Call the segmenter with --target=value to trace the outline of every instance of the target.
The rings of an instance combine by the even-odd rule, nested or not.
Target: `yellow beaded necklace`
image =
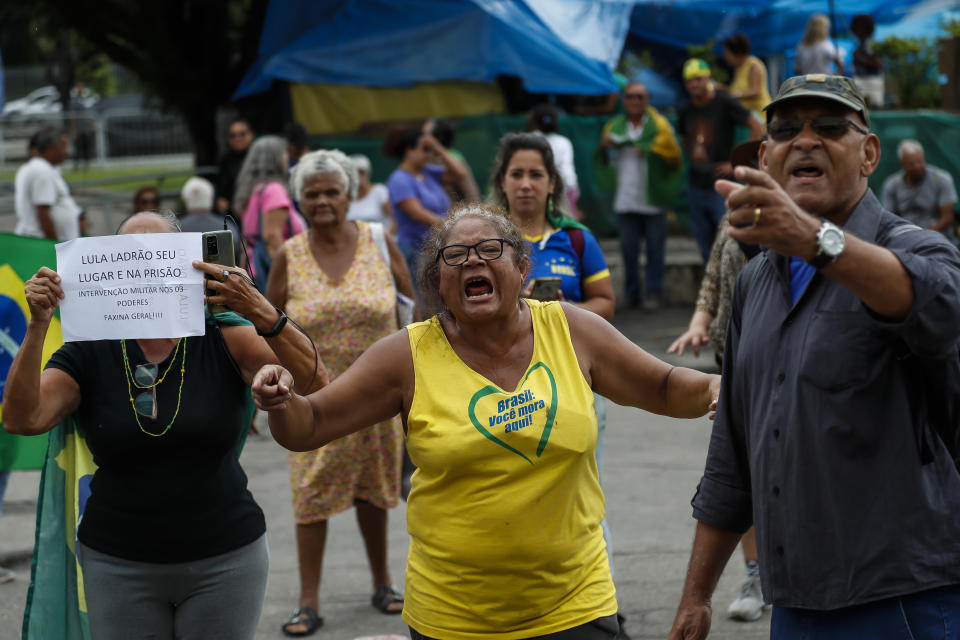
[[[182,391],[185,375],[186,342],[182,337],[175,347],[173,356],[167,368],[159,379],[150,385],[142,385],[138,383],[130,369],[130,365],[126,347],[125,340],[121,340],[121,346],[124,362],[124,370],[128,388],[128,396],[139,428],[144,434],[156,437],[164,435],[172,426],[177,417],[181,405]],[[178,400],[175,412],[171,420],[161,432],[153,433],[144,429],[140,421],[140,416],[136,409],[132,392],[133,385],[140,389],[152,389],[162,383],[171,369],[177,357],[177,352],[182,346],[180,374],[181,372],[181,380],[178,392]]]

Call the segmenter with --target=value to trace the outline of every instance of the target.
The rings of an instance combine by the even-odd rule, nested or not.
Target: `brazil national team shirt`
[[[552,230],[539,237],[523,236],[530,243],[531,255],[531,267],[529,279],[552,277],[560,277],[564,299],[574,302],[582,302],[582,285],[605,278],[610,275],[601,249],[595,237],[588,231],[583,231],[584,243],[582,260],[578,258],[566,230]]]

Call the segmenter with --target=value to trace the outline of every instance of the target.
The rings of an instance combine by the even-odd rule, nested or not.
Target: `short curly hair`
[[[452,208],[442,222],[432,227],[421,249],[419,256],[417,273],[420,289],[430,308],[445,308],[439,293],[440,265],[440,250],[446,243],[448,237],[454,226],[463,219],[474,218],[488,222],[513,250],[515,267],[522,270],[529,264],[529,250],[519,231],[502,208],[490,203],[477,203],[461,203]]]
[[[332,174],[338,176],[351,202],[356,199],[358,188],[358,178],[356,164],[341,151],[335,149],[331,150],[320,150],[304,154],[295,166],[290,177],[290,187],[294,200],[300,201],[304,182],[311,176]]]

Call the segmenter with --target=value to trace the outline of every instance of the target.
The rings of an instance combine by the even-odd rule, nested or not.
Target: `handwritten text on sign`
[[[65,297],[60,303],[64,341],[108,339],[167,338],[204,334],[203,274],[192,267],[192,261],[201,259],[201,239],[199,233],[162,233],[158,234],[132,234],[77,239],[56,245],[58,271]]]

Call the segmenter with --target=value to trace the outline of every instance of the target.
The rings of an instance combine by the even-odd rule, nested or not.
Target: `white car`
[[[62,110],[59,93],[55,86],[49,85],[33,91],[23,98],[5,103],[3,110],[3,117],[17,120],[27,119],[33,116],[58,113]],[[88,89],[84,88],[79,99],[80,103],[85,107],[92,107],[100,98]]]

